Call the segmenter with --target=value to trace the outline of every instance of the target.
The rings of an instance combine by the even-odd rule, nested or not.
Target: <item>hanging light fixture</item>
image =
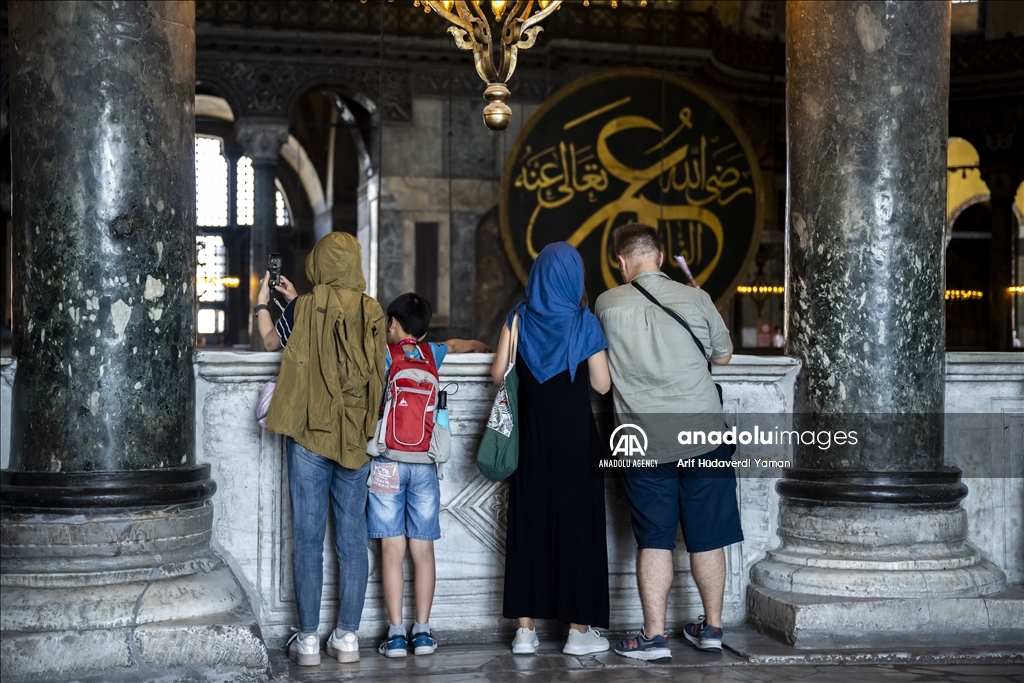
[[[481,0],[421,0],[426,5],[453,24],[448,30],[460,49],[472,51],[477,72],[487,85],[482,96],[490,103],[483,108],[483,119],[488,128],[496,131],[506,129],[510,122],[512,113],[506,102],[511,94],[506,84],[515,69],[518,50],[532,48],[542,28],[537,24],[559,7],[561,0],[490,0],[489,4],[494,20],[493,27]],[[500,37],[496,39],[494,31],[500,27]]]

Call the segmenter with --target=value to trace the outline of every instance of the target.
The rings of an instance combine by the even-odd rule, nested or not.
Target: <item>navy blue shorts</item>
[[[708,470],[678,467],[676,461],[659,465],[656,471],[624,469],[624,484],[631,511],[632,528],[639,548],[674,550],[676,531],[681,522],[686,551],[692,553],[714,550],[743,540],[736,494],[737,485],[733,468]],[[700,458],[733,460],[729,445],[723,444]]]

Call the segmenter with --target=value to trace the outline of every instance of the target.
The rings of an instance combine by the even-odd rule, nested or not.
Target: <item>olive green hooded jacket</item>
[[[299,296],[295,303],[294,324],[282,356],[280,373],[266,420],[267,429],[290,437],[309,450],[351,469],[358,469],[369,461],[365,445],[376,429],[383,386],[386,325],[383,311],[377,301],[363,294],[365,282],[361,269],[361,249],[356,239],[348,233],[332,232],[318,242],[306,259],[306,274],[314,286],[312,292]]]

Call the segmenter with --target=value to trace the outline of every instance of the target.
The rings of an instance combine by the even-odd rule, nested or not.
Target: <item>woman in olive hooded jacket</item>
[[[267,429],[286,435],[293,546],[293,576],[299,623],[297,632],[289,644],[289,656],[303,666],[320,664],[320,641],[317,633],[323,584],[322,559],[328,506],[334,517],[334,542],[339,564],[338,580],[339,608],[335,630],[327,641],[327,654],[343,662],[358,661],[358,641],[354,632],[359,628],[368,574],[366,513],[367,481],[370,460],[365,448],[376,427],[384,374],[385,318],[378,302],[365,294],[360,245],[352,235],[333,231],[317,243],[306,260],[306,273],[314,290],[292,301],[291,333],[281,336],[284,347],[279,377],[267,417]]]

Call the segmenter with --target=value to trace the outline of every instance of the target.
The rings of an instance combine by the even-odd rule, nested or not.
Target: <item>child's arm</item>
[[[449,339],[444,343],[447,345],[449,353],[490,353],[492,350],[485,344],[481,341],[477,340],[453,339]]]

